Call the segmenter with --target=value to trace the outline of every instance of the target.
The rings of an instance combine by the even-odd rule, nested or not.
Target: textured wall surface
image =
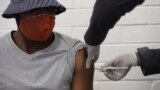
[[[101,46],[100,58],[96,64],[97,66],[102,64],[105,62],[110,60],[116,56],[117,56],[123,53],[134,51],[136,51],[136,48],[146,46],[150,48],[160,48],[160,0],[146,0],[143,5],[141,5],[137,7],[131,12],[122,17],[120,20],[113,29],[111,29],[107,37]],[[54,30],[68,35],[70,36],[81,40],[84,41],[83,36],[89,24],[90,17],[92,13],[92,10],[95,0],[59,0],[63,5],[67,7],[67,11],[64,13],[56,17],[56,26]],[[103,73],[102,73],[97,70],[95,70],[94,86],[94,90],[160,90],[160,75],[153,75],[145,77],[143,75],[140,68],[138,67],[133,67],[126,77],[123,80],[119,81],[111,81],[106,78]],[[0,36],[2,36],[12,30],[16,30],[17,28],[14,19],[5,19],[1,17],[0,18]],[[1,0],[0,5],[0,14],[4,11],[8,4],[9,4],[10,0]]]

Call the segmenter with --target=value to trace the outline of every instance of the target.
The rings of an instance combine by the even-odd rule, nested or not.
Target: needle
[[[106,70],[113,69],[111,70],[115,69],[117,70],[118,69],[128,69],[128,67],[108,67],[104,68],[95,68],[102,72],[106,72],[104,71]]]
[[[112,69],[128,69],[128,67],[105,67],[107,68],[102,68],[103,70]]]

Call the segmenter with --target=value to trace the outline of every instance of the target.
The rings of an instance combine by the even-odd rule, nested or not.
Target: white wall
[[[135,8],[135,10],[121,18],[121,19],[116,25],[109,33],[107,37],[101,46],[101,52],[100,57],[97,63],[97,65],[98,65],[105,62],[110,60],[116,56],[122,53],[133,51],[134,51],[139,47],[147,46],[151,48],[160,48],[160,1],[158,0],[146,0],[144,4]],[[57,31],[79,39],[83,41],[83,36],[89,24],[89,20],[92,12],[93,5],[95,1],[96,0],[59,0],[63,5],[67,7],[67,11],[56,18],[56,26],[55,31]],[[95,90],[152,90],[152,88],[155,90],[160,90],[160,87],[158,87],[157,83],[160,79],[160,75],[154,75],[145,77],[143,76],[140,68],[138,67],[134,67],[124,79],[120,81],[111,81],[107,79],[104,75],[97,70],[95,70],[94,89]],[[0,17],[0,36],[1,36],[10,31],[16,29],[16,25],[14,20],[12,19],[10,20]],[[0,5],[0,14],[2,13],[7,6],[10,1],[8,0],[1,0]]]

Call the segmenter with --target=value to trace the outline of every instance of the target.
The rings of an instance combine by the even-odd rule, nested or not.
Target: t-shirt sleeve
[[[72,72],[74,72],[75,63],[75,59],[76,53],[80,50],[84,48],[86,48],[86,46],[83,42],[79,40],[73,39],[72,42],[71,41],[69,48],[70,46],[69,53],[68,57],[69,55],[68,59],[69,58],[68,60],[70,61],[68,61]]]

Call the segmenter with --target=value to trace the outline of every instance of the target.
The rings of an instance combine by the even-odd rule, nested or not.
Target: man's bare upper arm
[[[93,90],[93,83],[94,69],[94,65],[93,63],[89,69],[84,68],[86,67],[85,66],[87,56],[87,52],[85,48],[84,48],[80,50],[79,50],[76,55],[75,67],[74,72],[73,80],[72,85],[72,90]]]

